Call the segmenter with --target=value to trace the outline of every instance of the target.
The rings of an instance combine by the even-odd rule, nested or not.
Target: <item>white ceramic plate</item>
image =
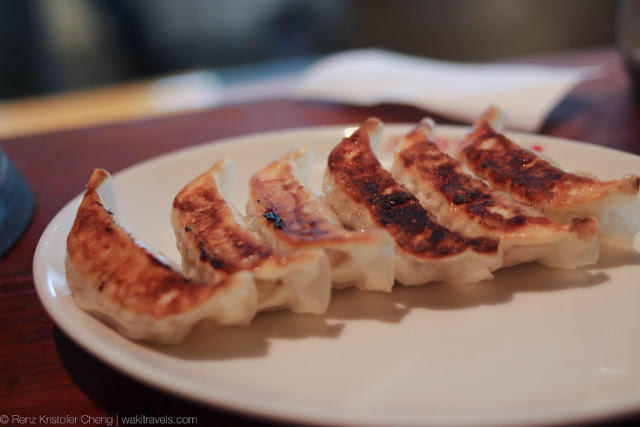
[[[414,288],[396,287],[391,295],[350,290],[336,292],[326,316],[297,315],[284,312],[260,314],[249,328],[198,327],[185,342],[172,348],[131,342],[77,308],[66,284],[64,269],[65,243],[79,203],[80,195],[63,208],[44,231],[34,257],[34,276],[39,297],[54,320],[73,340],[115,368],[150,385],[199,402],[269,418],[317,424],[362,425],[481,425],[559,423],[598,419],[640,410],[640,253],[630,247],[603,244],[598,265],[574,271],[556,271],[536,265],[525,265],[498,271],[493,281],[461,286],[437,284]],[[323,127],[253,135],[187,149],[147,161],[115,175],[114,183],[124,225],[142,240],[179,262],[169,218],[172,199],[184,184],[227,154],[239,164],[238,188],[233,196],[237,206],[244,206],[249,175],[299,143],[309,143],[318,154],[312,182],[318,188],[327,154],[345,133],[345,127]],[[514,134],[522,144],[537,147],[568,169],[590,171],[606,179],[640,170],[640,157],[580,143],[532,135]],[[388,125],[379,155],[388,166],[392,143],[408,126]],[[441,126],[437,133],[442,138],[458,138],[465,129]]]

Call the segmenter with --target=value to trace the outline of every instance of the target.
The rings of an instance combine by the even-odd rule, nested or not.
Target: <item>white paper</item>
[[[495,105],[506,111],[509,117],[508,127],[529,131],[537,131],[553,108],[576,84],[583,80],[596,77],[600,72],[598,66],[582,67],[555,67],[513,64],[477,64],[440,61],[410,56],[377,49],[368,49],[343,52],[326,57],[313,64],[304,74],[293,95],[296,99],[312,99],[368,106],[383,103],[407,104],[460,121],[471,123],[490,105]]]

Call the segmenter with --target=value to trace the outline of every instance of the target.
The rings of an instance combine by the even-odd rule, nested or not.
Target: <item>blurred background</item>
[[[223,75],[240,77],[250,72],[249,64],[263,64],[252,69],[259,73],[273,73],[283,69],[301,67],[323,54],[351,48],[375,46],[435,58],[468,61],[487,61],[508,57],[611,44],[615,38],[616,1],[607,0],[447,0],[159,0],[0,0],[0,100],[81,89],[195,69],[223,70]]]

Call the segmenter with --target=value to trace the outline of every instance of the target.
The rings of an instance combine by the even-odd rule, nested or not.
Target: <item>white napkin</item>
[[[384,102],[412,105],[449,118],[470,123],[489,105],[495,105],[503,109],[509,116],[508,127],[529,131],[537,131],[554,106],[580,81],[599,75],[599,67],[555,67],[513,64],[477,64],[449,62],[427,59],[376,49],[348,51],[328,56],[313,64],[303,75],[300,83],[294,92],[295,98],[330,101],[369,106]]]

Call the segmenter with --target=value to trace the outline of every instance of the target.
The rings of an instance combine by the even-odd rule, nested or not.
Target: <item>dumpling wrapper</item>
[[[500,247],[504,257],[504,267],[526,262],[535,261],[550,267],[571,269],[597,262],[599,250],[598,225],[594,218],[574,218],[570,225],[554,222],[532,207],[515,201],[505,193],[490,188],[482,181],[469,174],[459,162],[440,151],[432,139],[435,124],[426,118],[402,139],[395,150],[392,172],[393,176],[418,198],[423,206],[436,217],[438,221],[451,229],[468,236],[492,236],[500,239]]]
[[[118,222],[113,187],[109,173],[97,168],[92,174],[67,241],[66,274],[68,284],[77,306],[104,321],[126,337],[158,343],[176,343],[182,340],[196,324],[206,320],[218,325],[248,325],[255,314],[257,309],[257,292],[251,275],[246,272],[239,272],[229,276],[215,285],[191,281],[173,268],[169,260],[135,240]]]
[[[630,175],[617,179],[606,181],[582,174],[567,173],[555,166],[532,151],[524,149],[501,133],[506,116],[498,107],[490,107],[474,124],[471,132],[464,137],[454,154],[456,158],[477,176],[486,181],[492,187],[506,192],[515,199],[538,209],[556,221],[568,223],[575,218],[592,217],[598,218],[601,235],[629,241],[640,229],[640,200],[638,196],[640,188],[640,176]]]
[[[187,184],[174,199],[171,216],[171,222],[176,236],[178,249],[182,256],[182,268],[188,277],[208,283],[216,283],[241,270],[249,271],[255,279],[258,293],[258,310],[271,310],[286,308],[294,312],[320,314],[325,312],[330,301],[331,277],[329,261],[323,251],[314,249],[289,254],[268,245],[248,225],[246,220],[230,202],[229,197],[236,176],[235,167],[229,158],[214,164],[210,169]]]
[[[498,250],[498,240],[490,237],[467,238],[440,225],[431,214],[424,209],[416,198],[400,184],[382,167],[372,150],[372,144],[376,143],[382,132],[382,124],[378,119],[369,118],[351,136],[342,140],[330,153],[323,183],[323,191],[329,203],[348,227],[356,229],[380,229],[390,234],[395,243],[395,279],[405,285],[417,285],[440,280],[455,283],[476,282],[492,278],[491,272],[502,265],[502,257]]]
[[[323,198],[312,191],[303,183],[304,177],[309,175],[314,161],[314,155],[309,147],[303,146],[273,162],[255,174],[250,180],[250,194],[247,206],[247,215],[252,223],[261,233],[269,243],[288,252],[292,252],[312,248],[319,248],[325,251],[331,263],[333,288],[340,288],[354,286],[362,290],[390,291],[394,283],[393,258],[393,242],[388,234],[378,230],[364,231],[351,231],[345,229],[336,214]]]

